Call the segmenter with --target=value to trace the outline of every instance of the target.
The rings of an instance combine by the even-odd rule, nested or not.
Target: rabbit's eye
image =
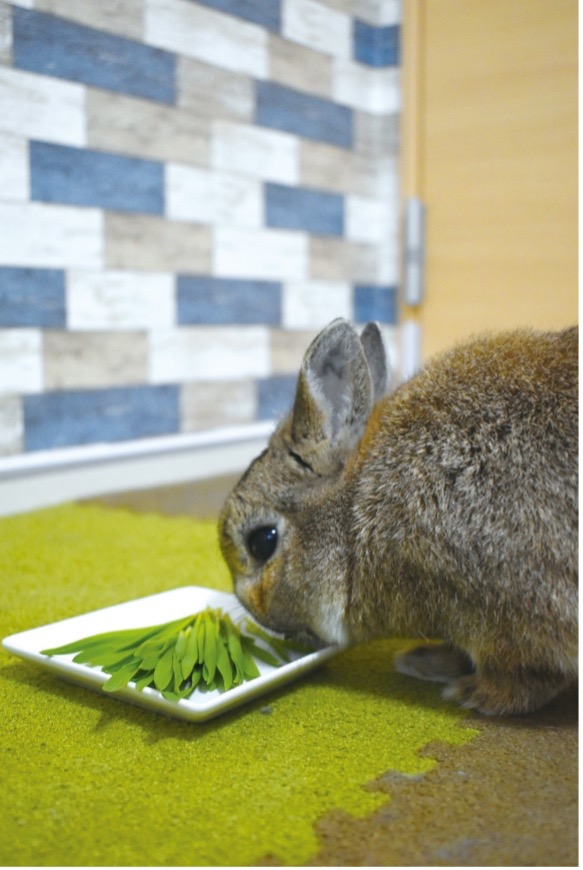
[[[256,528],[248,534],[246,542],[248,550],[255,560],[261,563],[266,563],[271,557],[276,549],[278,536],[277,530],[274,526],[269,525]]]

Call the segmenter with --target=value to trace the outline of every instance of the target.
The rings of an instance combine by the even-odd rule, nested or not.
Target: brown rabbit
[[[445,696],[487,714],[527,713],[544,705],[576,676],[578,595],[578,328],[556,333],[511,332],[475,340],[442,356],[392,394],[383,397],[387,376],[384,350],[377,326],[369,323],[361,338],[347,322],[337,319],[320,333],[306,352],[299,376],[293,410],[275,431],[267,449],[252,463],[227,500],[219,521],[220,542],[241,602],[266,626],[289,633],[310,632],[329,644],[352,644],[390,635],[441,639],[397,657],[396,668],[403,673],[446,683]]]

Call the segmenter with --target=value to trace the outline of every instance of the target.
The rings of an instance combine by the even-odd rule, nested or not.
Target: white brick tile
[[[77,269],[69,271],[66,279],[67,315],[68,328],[74,330],[129,330],[163,328],[173,326],[176,318],[176,305],[173,275],[161,273],[110,271],[106,272]]]
[[[376,169],[376,178],[374,190],[371,194],[377,198],[384,198],[392,204],[398,211],[399,195],[399,186],[400,184],[398,159],[390,158],[389,159],[376,161],[375,165]]]
[[[397,236],[395,235],[382,244],[378,244],[372,248],[374,255],[374,274],[371,278],[372,282],[384,285],[397,285],[399,279],[400,255]],[[368,283],[369,278],[363,278],[361,283]]]
[[[314,236],[310,236],[310,275],[314,280],[337,281],[344,281],[348,280],[352,283],[378,283],[378,267],[377,246],[368,244],[352,242],[343,238],[338,238],[330,236]]]
[[[5,64],[10,65],[12,56],[12,12],[10,7],[0,3],[0,64]]]
[[[323,282],[313,281],[300,283],[288,283],[284,285],[283,292],[282,315],[283,327],[289,329],[317,329],[323,327],[336,317],[342,317],[350,319],[352,315],[352,291],[349,283],[339,282]]]
[[[240,173],[267,180],[290,184],[297,184],[299,180],[299,145],[298,138],[289,134],[258,127],[224,121],[217,121],[213,125],[211,152],[211,162],[214,167]]]
[[[376,26],[386,26],[398,24],[402,20],[401,0],[348,0],[348,10],[353,16]]]
[[[330,8],[314,0],[286,0],[283,9],[282,34],[284,38],[289,39],[311,48],[342,58],[349,58],[352,53],[352,19],[347,15]]]
[[[39,393],[43,388],[42,351],[42,341],[40,331],[35,329],[12,329],[8,330],[0,330],[0,394],[25,393]]]
[[[348,15],[352,15],[352,3],[355,2],[361,3],[361,0],[319,0],[322,4],[330,8]],[[378,0],[371,0],[371,2],[378,2]]]
[[[168,220],[158,216],[116,212],[105,212],[105,260],[108,267],[118,270],[166,272],[180,272],[209,273],[211,265],[212,230],[210,226]]]
[[[315,50],[288,39],[284,39],[272,33],[269,37],[270,55],[270,76],[271,80],[295,89],[330,99],[332,83],[332,70],[333,56]]]
[[[86,145],[85,108],[85,87],[78,84],[7,68],[0,68],[0,130],[6,132],[29,138],[77,146]]]
[[[245,227],[258,227],[262,225],[264,212],[262,189],[259,181],[224,172],[218,172],[180,164],[167,164],[166,169],[166,211],[169,218],[173,219],[212,224],[232,224]]]
[[[202,382],[231,380],[235,378],[264,377],[269,374],[269,343],[267,327],[197,327],[155,331],[150,334],[150,379],[152,383],[185,383],[193,381]]]
[[[43,337],[44,380],[46,390],[59,390],[143,384],[147,381],[148,356],[147,337],[144,332],[97,332],[93,333],[47,330]]]
[[[0,203],[0,265],[25,265],[31,267],[75,267],[100,268],[103,264],[103,214],[98,210],[65,206],[34,203],[24,204]]]
[[[28,146],[26,140],[9,134],[0,133],[0,200],[11,200],[24,201],[28,199],[30,191],[30,185],[28,151]]]
[[[345,201],[346,211],[346,236],[350,241],[376,243],[386,242],[396,236],[398,229],[398,201],[396,197],[385,200],[375,200],[357,196],[348,196]]]
[[[258,78],[265,78],[268,73],[268,46],[267,31],[259,26],[185,0],[145,0],[145,41],[152,45],[226,69],[248,74]]]
[[[396,160],[399,153],[400,143],[400,118],[398,113],[380,114],[374,114],[357,110],[355,114],[355,150],[373,165],[382,160]]]
[[[402,21],[402,4],[401,0],[380,0],[379,5],[377,24],[380,26],[386,26],[398,24]]]
[[[349,60],[336,59],[334,63],[333,76],[333,95],[336,100],[355,109],[366,111],[376,114],[386,114],[399,112],[401,103],[400,70],[396,68],[384,69],[369,68]]]
[[[208,165],[210,122],[191,109],[179,109],[174,106],[164,105],[153,100],[133,98],[124,94],[116,94],[98,89],[89,89],[87,96],[87,124],[88,146],[109,152],[123,153],[161,161],[183,161],[200,165]]]
[[[178,59],[177,78],[177,92],[178,106],[184,109],[199,122],[216,118],[230,118],[245,122],[252,121],[255,109],[255,87],[252,77],[219,68],[181,55]]]
[[[20,397],[12,396],[6,396],[0,400],[0,455],[5,456],[21,452],[23,448],[24,426],[22,400]]]
[[[142,0],[99,0],[99,2],[87,2],[87,0],[34,0],[34,8],[61,17],[75,21],[83,25],[101,30],[108,31],[133,39],[141,40],[143,27],[143,5]]]
[[[308,263],[308,237],[303,233],[275,230],[249,231],[222,226],[215,229],[213,243],[213,273],[219,277],[251,278],[273,280],[303,280],[307,277]]]
[[[273,329],[270,334],[271,348],[271,360],[272,374],[298,374],[306,351],[321,327],[314,327],[310,329],[290,329],[284,327],[280,329]]]
[[[257,402],[256,387],[251,379],[231,382],[185,384],[181,391],[181,431],[190,431],[251,422],[256,418]]]

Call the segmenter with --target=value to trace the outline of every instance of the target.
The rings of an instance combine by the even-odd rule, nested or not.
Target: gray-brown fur
[[[577,674],[578,468],[578,334],[575,328],[558,333],[514,332],[476,339],[442,356],[390,395],[378,398],[388,377],[379,332],[370,324],[361,340],[348,323],[334,320],[310,345],[300,371],[294,409],[273,435],[267,451],[253,463],[226,502],[220,520],[220,541],[241,601],[266,625],[289,632],[308,630],[327,642],[356,643],[387,635],[442,639],[443,643],[403,654],[396,664],[402,672],[446,683],[445,695],[465,705],[492,714],[527,712],[543,705]],[[264,526],[278,530],[276,551],[263,561],[249,553],[248,533]]]

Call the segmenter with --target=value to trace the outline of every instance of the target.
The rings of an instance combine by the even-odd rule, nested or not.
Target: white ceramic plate
[[[41,654],[41,650],[63,645],[81,638],[106,631],[146,627],[189,616],[208,607],[220,607],[236,621],[245,613],[235,596],[203,587],[189,586],[138,599],[12,635],[4,639],[3,645],[9,652],[49,670],[71,681],[99,690],[109,677],[100,668],[72,662],[73,655],[48,657]],[[290,655],[293,660],[276,668],[257,661],[260,676],[225,692],[197,690],[188,698],[175,702],[164,699],[158,691],[149,687],[139,692],[131,683],[124,689],[108,695],[175,717],[195,722],[204,721],[234,708],[271,690],[280,687],[321,664],[339,651],[339,647],[328,647],[311,653]]]

